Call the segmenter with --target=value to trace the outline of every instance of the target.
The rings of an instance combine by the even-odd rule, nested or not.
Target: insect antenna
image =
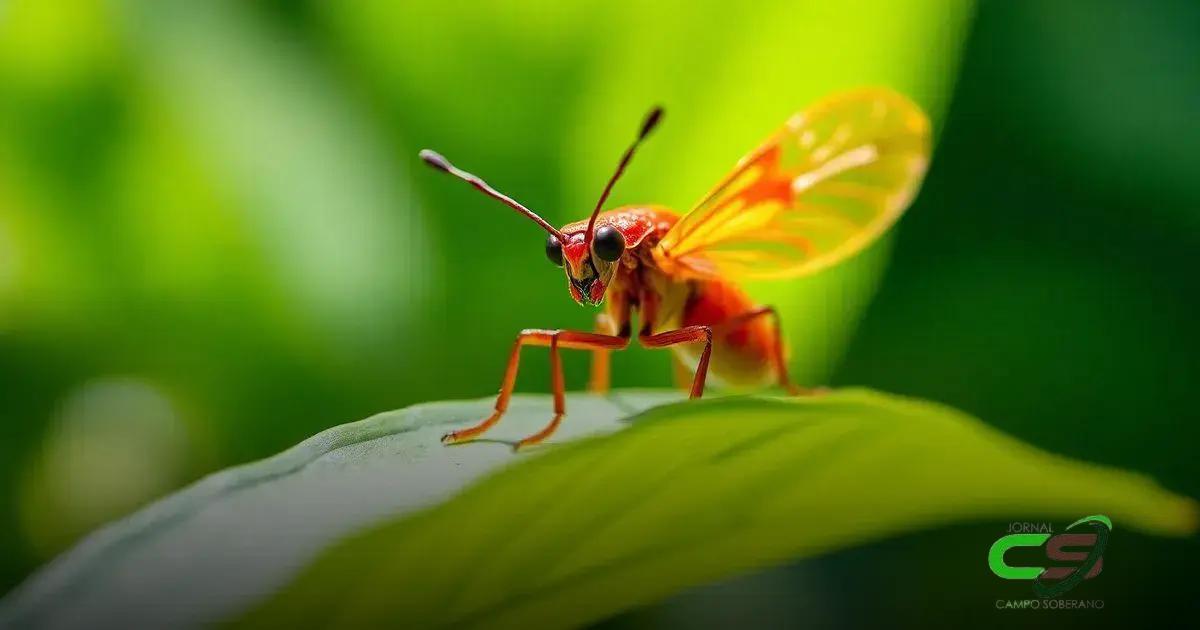
[[[589,220],[585,237],[585,242],[589,252],[596,220],[615,183],[622,175],[636,150],[643,140],[650,134],[660,121],[663,115],[663,108],[656,105],[647,115],[641,126],[638,136],[625,152],[618,165],[616,170],[607,183]]]
[[[426,149],[419,152],[419,156],[425,163],[434,168],[454,176],[467,182],[483,193],[501,202],[532,220],[549,233],[553,235],[561,241],[565,240],[563,236],[559,231],[538,215],[523,205],[493,188],[482,179],[451,164],[446,158],[434,151]]]

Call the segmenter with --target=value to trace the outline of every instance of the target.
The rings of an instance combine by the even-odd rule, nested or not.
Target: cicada
[[[554,415],[544,428],[514,444],[518,448],[538,443],[552,435],[566,414],[561,349],[592,351],[591,390],[604,393],[609,385],[609,352],[626,348],[634,337],[632,316],[638,314],[637,342],[647,348],[670,348],[674,352],[677,372],[690,382],[690,398],[701,398],[710,371],[719,382],[739,386],[779,386],[795,395],[815,392],[791,383],[779,315],[773,306],[756,304],[736,282],[749,279],[787,279],[815,273],[847,259],[867,246],[893,225],[910,204],[926,172],[930,151],[930,124],[924,112],[907,98],[887,89],[872,88],[831,96],[790,117],[785,124],[747,155],[686,214],[658,205],[631,205],[603,211],[604,204],[641,143],[663,119],[661,107],[650,111],[632,144],[627,148],[588,218],[557,228],[523,205],[430,150],[419,155],[429,165],[461,179],[528,218],[548,233],[544,251],[551,262],[564,269],[570,295],[579,305],[604,305],[593,331],[530,329],[520,331],[510,352],[493,414],[471,427],[446,433],[444,444],[475,439],[497,423],[509,406],[523,346],[549,346]]]

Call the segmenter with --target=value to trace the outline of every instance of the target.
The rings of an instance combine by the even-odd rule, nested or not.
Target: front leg
[[[565,330],[548,330],[528,329],[520,332],[510,353],[501,388],[491,415],[472,427],[446,433],[442,438],[442,443],[449,444],[471,440],[481,435],[498,422],[507,409],[517,377],[521,348],[527,345],[548,346],[550,350],[552,389],[554,401],[554,417],[544,429],[518,442],[514,448],[535,444],[547,438],[554,432],[565,413],[565,402],[564,385],[559,348],[594,350],[610,350],[621,349],[627,346],[629,337]]]

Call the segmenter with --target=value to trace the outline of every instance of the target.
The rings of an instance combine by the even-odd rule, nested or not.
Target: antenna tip
[[[419,152],[419,157],[430,166],[439,170],[446,172],[450,172],[451,166],[448,160],[438,153],[432,150],[424,149]]]
[[[662,106],[655,106],[648,114],[641,128],[640,137],[646,137],[659,123],[664,113]]]

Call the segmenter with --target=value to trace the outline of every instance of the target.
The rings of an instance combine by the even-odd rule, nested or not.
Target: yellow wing
[[[778,132],[739,162],[733,171],[667,233],[652,253],[663,270],[686,277],[784,278],[807,274],[831,266],[864,248],[890,227],[909,205],[925,173],[930,151],[929,121],[920,108],[901,95],[886,89],[870,89],[832,96],[793,116]]]

